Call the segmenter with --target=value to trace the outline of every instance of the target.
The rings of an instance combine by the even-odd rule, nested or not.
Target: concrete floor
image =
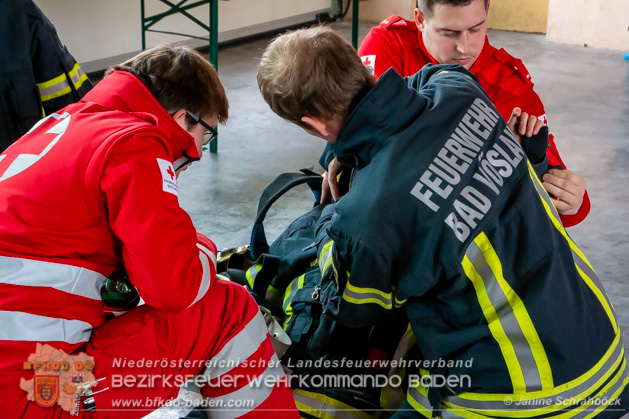
[[[556,44],[546,42],[544,35],[496,31],[489,31],[490,40],[524,61],[536,85],[536,90],[545,104],[550,126],[566,166],[586,179],[592,205],[591,213],[583,223],[569,229],[569,233],[586,254],[604,283],[619,317],[625,343],[629,342],[629,205],[628,198],[629,164],[629,61],[623,61],[622,52]],[[219,53],[219,72],[231,104],[228,125],[220,128],[218,154],[205,156],[182,175],[179,180],[181,204],[190,214],[197,228],[215,241],[219,248],[247,244],[256,212],[258,198],[265,187],[280,173],[315,166],[324,143],[274,115],[259,94],[255,77],[258,60],[269,38],[235,46],[222,48]],[[269,213],[267,227],[270,238],[279,233],[290,221],[310,207],[311,195],[305,188],[303,192],[291,193]],[[346,21],[332,24],[350,38],[351,25]],[[372,25],[364,22],[359,31],[361,40]]]

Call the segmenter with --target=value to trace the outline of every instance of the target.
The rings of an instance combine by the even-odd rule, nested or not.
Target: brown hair
[[[338,119],[342,123],[346,118],[356,97],[374,84],[374,80],[369,71],[362,63],[355,50],[339,33],[325,26],[316,26],[287,33],[274,39],[264,52],[258,67],[257,80],[262,95],[273,111],[281,117],[306,129],[311,127],[300,119],[304,116],[319,117],[326,120]]]
[[[167,111],[175,111],[181,109],[186,109],[202,117],[217,115],[220,123],[224,124],[228,117],[228,101],[223,87],[216,71],[210,63],[197,51],[181,46],[160,45],[153,48],[146,50],[122,63],[111,67],[105,72],[105,77],[117,70],[126,71],[136,76]],[[187,115],[187,124],[192,125],[197,124],[194,120]]]
[[[434,9],[435,4],[447,5],[458,6],[467,6],[475,0],[417,0],[417,7],[427,16],[432,16]],[[487,1],[489,0],[484,0],[485,9],[487,7]]]

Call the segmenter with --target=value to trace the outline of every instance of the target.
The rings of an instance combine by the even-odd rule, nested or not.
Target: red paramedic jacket
[[[123,265],[146,304],[163,310],[176,311],[184,310],[205,295],[215,277],[216,247],[209,239],[197,233],[189,216],[179,205],[173,161],[198,159],[199,155],[192,136],[180,127],[137,78],[129,73],[118,71],[107,77],[79,102],[68,106],[37,123],[35,127],[0,155],[0,334],[0,388],[16,375],[30,354],[35,353],[36,343],[48,343],[69,354],[90,339],[91,329],[100,326],[112,316],[100,299],[100,287],[107,276]]]
[[[486,38],[483,50],[470,70],[478,79],[483,88],[504,119],[508,121],[514,107],[520,107],[522,111],[538,117],[547,123],[544,107],[542,101],[533,89],[533,83],[530,75],[521,60],[513,57],[504,50],[493,47]],[[363,41],[358,51],[364,64],[370,68],[375,76],[379,77],[391,67],[402,76],[412,76],[428,63],[438,64],[428,52],[423,42],[421,34],[415,23],[394,15],[386,19],[371,29]],[[586,218],[590,210],[590,201],[586,191],[581,207],[575,215],[560,215],[564,227],[569,227],[577,224]],[[555,145],[553,135],[549,133],[549,146],[547,152],[549,165],[566,168]]]

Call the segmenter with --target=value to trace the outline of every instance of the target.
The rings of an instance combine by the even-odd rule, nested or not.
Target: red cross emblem
[[[170,176],[172,180],[174,180],[174,176],[175,174],[171,168],[170,165],[167,170],[167,172]]]

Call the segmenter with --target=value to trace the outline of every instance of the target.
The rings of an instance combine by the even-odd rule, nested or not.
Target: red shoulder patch
[[[392,15],[380,22],[380,26],[381,25],[386,27],[391,25],[402,20],[405,20],[400,16],[396,15]]]
[[[405,26],[413,30],[417,31],[417,27],[414,21],[410,21],[405,19],[400,16],[396,15],[392,15],[380,22],[380,26],[385,27],[383,28],[388,29],[392,26]]]
[[[516,74],[527,84],[532,84],[531,76],[522,61],[518,58],[511,56],[507,51],[501,48],[494,51],[494,58],[501,63],[512,68],[515,74]]]

